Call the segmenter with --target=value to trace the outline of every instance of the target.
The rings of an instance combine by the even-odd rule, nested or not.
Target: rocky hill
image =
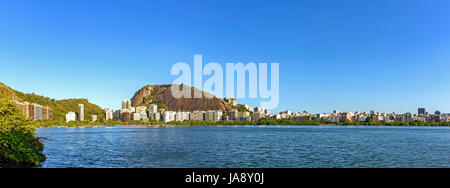
[[[103,119],[105,115],[104,110],[100,107],[96,105],[91,103],[86,99],[71,99],[57,100],[35,94],[28,94],[18,91],[14,90],[2,83],[0,83],[0,98],[6,98],[11,100],[15,100],[23,102],[25,101],[31,103],[35,103],[40,105],[49,107],[53,109],[53,119],[59,121],[65,121],[65,114],[70,111],[77,112],[78,110],[78,104],[84,104],[85,108],[85,119],[90,120],[92,115],[97,115],[99,119]]]
[[[135,93],[131,100],[133,106],[147,105],[152,104],[158,104],[159,108],[163,108],[167,110],[191,111],[198,110],[216,110],[229,111],[231,108],[231,106],[223,100],[216,97],[208,93],[204,92],[204,96],[208,96],[212,98],[202,97],[204,98],[185,98],[177,99],[172,96],[171,89],[171,85],[147,85]],[[191,90],[193,97],[195,91],[201,91],[197,89],[192,87]]]

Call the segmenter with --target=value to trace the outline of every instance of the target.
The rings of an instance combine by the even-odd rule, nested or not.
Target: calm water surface
[[[84,128],[47,128],[38,130],[39,136],[49,138],[44,141],[47,160],[40,166],[45,168],[78,167],[91,167],[95,168],[106,167],[183,167],[191,168],[210,167],[361,167],[450,167],[450,127],[352,127],[330,126],[231,126],[206,126],[202,127],[110,127]]]

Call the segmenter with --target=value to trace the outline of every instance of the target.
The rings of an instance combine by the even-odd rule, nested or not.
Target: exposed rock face
[[[144,87],[135,93],[131,100],[133,106],[148,105],[153,103],[160,104],[158,108],[165,105],[169,111],[170,110],[191,111],[200,110],[204,111],[209,110],[216,110],[229,111],[231,108],[231,106],[225,102],[225,101],[203,91],[204,98],[194,98],[194,92],[199,90],[195,88],[191,88],[191,93],[192,98],[184,98],[178,99],[173,97],[171,91],[172,85],[149,85]]]

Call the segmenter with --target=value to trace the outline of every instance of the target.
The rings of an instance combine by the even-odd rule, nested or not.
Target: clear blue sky
[[[0,81],[20,91],[36,93],[58,99],[71,98],[86,98],[102,107],[119,108],[121,100],[131,98],[135,91],[147,84],[171,83],[176,77],[170,75],[170,66],[181,61],[192,63],[194,54],[203,54],[205,62],[276,62],[280,62],[280,107],[274,111],[289,109],[294,111],[327,112],[337,109],[344,111],[367,111],[372,110],[391,112],[416,112],[417,107],[425,107],[431,111],[438,109],[450,113],[450,0],[331,0],[265,1],[222,0],[197,1],[165,0],[158,1],[142,0],[0,0]],[[240,100],[251,105],[259,104],[257,100]]]

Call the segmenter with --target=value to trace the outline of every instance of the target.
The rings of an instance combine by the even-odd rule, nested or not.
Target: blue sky
[[[357,111],[416,112],[417,107],[425,107],[431,111],[438,109],[450,113],[450,77],[448,73],[450,66],[450,0],[302,0],[296,1],[226,0],[192,1],[170,0],[159,1],[139,0],[0,0],[0,81],[20,91],[36,93],[58,99],[71,98],[86,98],[104,108],[119,108],[121,100],[131,98],[135,91],[145,85],[170,83],[177,77],[170,75],[171,66],[180,61],[193,64],[193,54],[203,54],[204,63],[213,61],[223,64],[230,62],[280,63],[280,106],[273,111],[288,109],[295,111],[328,112],[337,109],[344,111]],[[259,105],[259,100],[243,99],[239,102]]]

